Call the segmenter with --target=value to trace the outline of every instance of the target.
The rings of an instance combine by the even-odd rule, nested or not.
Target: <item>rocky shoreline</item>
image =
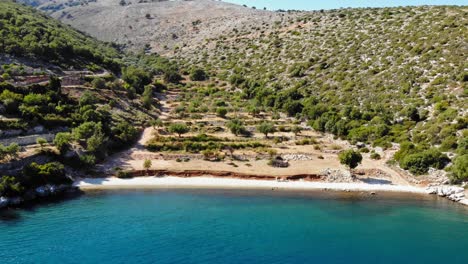
[[[27,203],[37,202],[43,199],[51,198],[56,197],[69,193],[75,193],[80,189],[72,185],[64,185],[66,184],[58,185],[49,184],[47,185],[40,186],[34,189],[29,190],[22,196],[11,197],[7,197],[1,196],[0,199],[0,210],[5,209],[11,207],[15,207],[20,206]]]
[[[460,203],[466,205],[468,205],[468,199],[465,194],[465,190],[463,187],[448,185],[438,185],[434,186],[430,186],[426,188],[428,194],[437,195],[441,197],[444,197],[452,201]]]

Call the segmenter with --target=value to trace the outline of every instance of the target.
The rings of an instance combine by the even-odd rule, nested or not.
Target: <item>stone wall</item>
[[[16,143],[21,146],[24,146],[36,144],[37,139],[39,138],[43,138],[47,140],[47,142],[51,142],[55,139],[55,134],[49,133],[45,134],[39,134],[26,136],[20,137],[14,137],[10,138],[0,139],[0,144],[2,144],[5,146],[7,146],[13,143]]]

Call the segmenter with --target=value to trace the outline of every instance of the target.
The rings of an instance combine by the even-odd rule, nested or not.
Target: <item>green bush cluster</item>
[[[408,142],[401,144],[400,150],[394,156],[395,160],[399,162],[400,166],[404,169],[408,170],[412,173],[418,175],[424,174],[428,172],[429,168],[443,169],[451,161],[448,157],[437,149],[434,148],[426,149],[422,146],[418,146]]]
[[[13,143],[8,146],[3,146],[5,145],[0,144],[0,161],[9,160],[11,160],[17,158],[19,153],[20,149],[19,145],[17,143]]]
[[[66,66],[77,66],[81,67],[85,64],[91,67],[101,66],[118,72],[120,68],[120,56],[117,50],[109,45],[105,45],[55,20],[51,19],[46,15],[30,7],[17,4],[11,1],[2,1],[0,4],[0,52],[10,54],[20,57],[26,57],[34,59],[42,59]]]
[[[40,164],[33,162],[23,168],[23,172],[24,182],[29,186],[35,187],[46,184],[71,184],[72,180],[65,175],[65,170],[63,164],[56,162],[52,162],[44,164]]]
[[[257,142],[230,142],[226,139],[222,139],[211,136],[201,134],[193,137],[182,138],[166,137],[157,137],[151,140],[146,146],[148,150],[156,152],[165,151],[183,151],[193,153],[199,153],[206,150],[211,151],[219,151],[225,149],[252,149],[265,147],[265,145],[261,143]]]
[[[0,196],[12,197],[20,195],[24,192],[24,188],[21,184],[17,179],[16,177],[10,176],[0,176]]]

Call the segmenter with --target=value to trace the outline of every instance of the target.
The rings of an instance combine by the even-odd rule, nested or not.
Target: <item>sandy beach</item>
[[[307,182],[309,181],[295,181],[283,182],[263,180],[251,180],[228,178],[206,177],[196,177],[186,178],[169,176],[167,177],[141,177],[129,179],[122,179],[113,177],[109,178],[89,178],[77,180],[74,185],[83,190],[116,189],[137,188],[199,188],[254,189],[270,189],[325,190],[348,191],[362,191],[375,192],[379,191],[392,192],[419,193],[427,193],[425,189],[420,187],[388,184],[349,183]]]

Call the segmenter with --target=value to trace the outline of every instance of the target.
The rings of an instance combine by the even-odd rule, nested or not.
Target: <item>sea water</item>
[[[135,190],[88,193],[75,199],[0,213],[0,263],[232,263],[468,263],[468,209],[442,199],[423,197],[411,197],[334,193],[294,193],[267,191],[154,190],[150,191]]]

